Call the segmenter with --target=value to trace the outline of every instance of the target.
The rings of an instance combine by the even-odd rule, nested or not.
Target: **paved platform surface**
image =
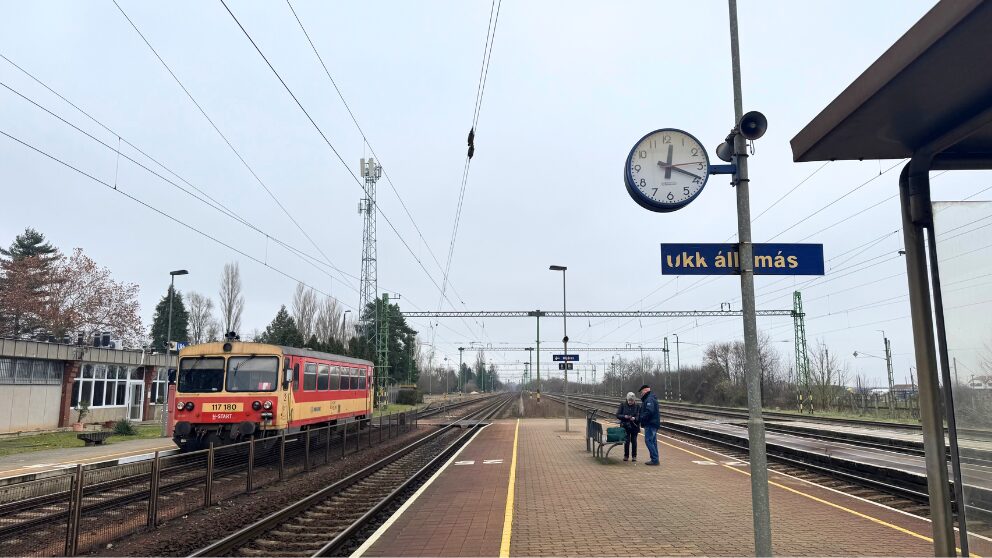
[[[170,438],[145,438],[143,439],[116,441],[110,444],[36,451],[9,455],[0,457],[0,479],[29,474],[38,474],[73,467],[80,463],[90,464],[108,461],[117,462],[134,459],[147,454],[152,454],[156,451],[176,451],[176,446]]]
[[[661,468],[612,460],[605,464],[586,453],[579,420],[572,422],[573,433],[564,433],[562,419],[526,419],[519,422],[516,469],[509,469],[515,421],[500,421],[486,428],[424,488],[418,498],[401,509],[361,552],[365,556],[499,556],[501,541],[510,556],[741,556],[754,554],[748,465],[695,446],[661,436]],[[818,556],[932,556],[929,521],[772,471],[770,493],[774,552],[779,555]],[[503,528],[507,488],[512,474],[515,484],[510,531]],[[992,554],[992,540],[972,536],[971,552],[985,556]]]

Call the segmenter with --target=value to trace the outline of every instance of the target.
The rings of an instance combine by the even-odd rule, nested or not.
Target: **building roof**
[[[131,365],[166,366],[168,362],[166,355],[145,353],[139,350],[117,350],[93,347],[86,345],[70,345],[21,339],[0,338],[0,357],[6,357],[57,360],[69,361],[78,360],[97,363]]]
[[[794,160],[798,162],[832,160],[895,159],[910,157],[921,150],[932,150],[938,159],[992,159],[992,65],[989,61],[989,49],[992,32],[992,0],[941,0],[791,140]]]

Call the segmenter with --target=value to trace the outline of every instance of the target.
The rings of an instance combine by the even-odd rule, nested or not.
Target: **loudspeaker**
[[[767,119],[763,114],[757,111],[751,111],[743,115],[739,123],[739,129],[742,136],[749,140],[755,140],[763,136],[767,129]]]
[[[716,153],[718,157],[722,160],[726,162],[731,162],[733,155],[733,148],[730,143],[725,141],[719,145],[716,149]]]

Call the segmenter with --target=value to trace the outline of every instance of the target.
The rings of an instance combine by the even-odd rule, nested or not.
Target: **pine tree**
[[[289,314],[285,306],[283,304],[271,323],[267,326],[265,331],[262,335],[262,342],[271,344],[301,348],[304,346],[304,340],[296,325],[294,320]]]
[[[170,293],[173,287],[171,285],[156,307],[151,330],[152,342],[152,347],[156,349],[164,349],[168,340],[169,306]],[[189,317],[181,292],[176,291],[172,303],[171,340],[175,342],[188,342],[188,325]]]
[[[9,258],[15,261],[29,257],[38,257],[44,260],[57,254],[58,250],[48,242],[46,242],[43,234],[29,227],[25,229],[24,233],[16,237],[9,249],[5,250],[0,247],[0,254]]]

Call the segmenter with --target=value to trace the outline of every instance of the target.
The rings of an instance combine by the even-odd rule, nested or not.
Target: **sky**
[[[307,112],[300,109],[221,2],[100,2],[4,2],[0,36],[0,130],[86,173],[90,178],[5,136],[0,136],[0,179],[6,212],[0,223],[0,246],[34,226],[65,252],[80,246],[119,280],[140,284],[143,322],[150,324],[155,302],[166,292],[170,269],[189,269],[176,288],[216,297],[224,263],[240,262],[246,300],[242,334],[263,329],[301,281],[355,309],[362,247],[358,161],[375,151],[387,175],[378,182],[378,275],[380,291],[398,294],[405,310],[554,310],[562,304],[561,276],[549,264],[568,266],[568,308],[575,310],[719,310],[723,302],[741,308],[737,277],[677,278],[660,275],[659,242],[733,242],[736,229],[735,194],[726,176],[713,176],[695,202],[675,213],[655,214],[636,205],[625,190],[621,171],[630,148],[645,133],[664,127],[685,129],[713,152],[734,124],[727,7],[725,1],[683,2],[502,1],[500,6],[445,300],[439,296],[456,213],[492,5],[483,1],[361,2],[291,1],[335,82],[329,80],[286,3],[233,0],[227,4]],[[802,291],[809,345],[819,342],[878,387],[886,384],[882,331],[891,339],[896,382],[907,382],[914,359],[896,192],[900,160],[794,164],[788,141],[932,6],[933,0],[741,2],[739,9],[744,109],[764,112],[770,125],[749,161],[754,241],[823,243],[827,274],[823,277],[756,278],[758,309],[792,309],[792,291]],[[581,352],[582,347],[657,347],[678,334],[680,363],[698,364],[706,343],[741,339],[741,319],[570,320],[569,337],[586,365],[609,362],[612,352]],[[512,380],[527,353],[500,349],[534,344],[532,319],[440,320],[409,319],[424,341],[436,342],[436,358],[457,362],[459,346],[482,347]],[[981,172],[934,173],[934,199],[961,200],[991,185]],[[794,360],[791,318],[759,318],[786,365]],[[250,227],[180,191],[194,186],[241,217]],[[111,129],[98,125],[13,66],[12,61]],[[542,343],[561,342],[561,322],[545,320]],[[16,91],[98,139],[102,145],[11,92]],[[177,83],[124,16],[124,12],[183,85]],[[992,200],[987,191],[970,199]]]

